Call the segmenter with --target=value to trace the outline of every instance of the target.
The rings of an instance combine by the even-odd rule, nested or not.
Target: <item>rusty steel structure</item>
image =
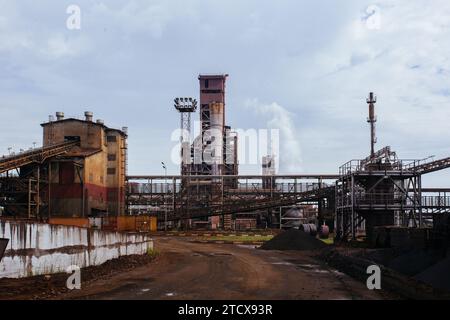
[[[392,151],[383,152],[384,156],[372,158],[368,163],[367,160],[352,160],[340,167],[340,175],[335,187],[336,197],[336,223],[338,239],[355,239],[363,223],[369,238],[373,228],[377,226],[398,225],[406,227],[423,227],[432,223],[434,214],[450,213],[450,197],[439,189],[422,189],[422,175],[428,173],[441,170],[448,167],[446,159],[425,163],[420,160],[405,160],[394,158]],[[384,150],[389,150],[388,146]]]
[[[406,227],[423,227],[427,221],[433,221],[432,215],[436,213],[450,213],[450,203],[445,195],[432,195],[424,196],[422,186],[422,175],[450,167],[450,157],[434,161],[424,160],[411,160],[399,159],[394,151],[388,146],[374,152],[375,141],[374,124],[376,120],[374,106],[376,99],[371,92],[366,102],[369,104],[369,116],[368,121],[371,127],[371,154],[367,158],[359,160],[352,160],[339,167],[339,178],[336,182],[335,188],[336,208],[336,238],[340,240],[355,239],[362,228],[370,242],[375,227],[396,225]]]
[[[80,143],[77,141],[69,141],[39,148],[32,149],[32,150],[8,156],[3,156],[0,160],[0,174],[28,165],[33,164],[42,164],[46,160],[53,157],[63,154],[67,152],[73,147]]]
[[[193,98],[176,98],[174,107],[181,115],[181,175],[127,175],[127,128],[115,129],[106,127],[101,119],[94,122],[92,112],[85,112],[85,119],[65,119],[62,112],[56,112],[57,120],[44,123],[44,147],[0,158],[0,208],[6,215],[32,219],[49,219],[53,212],[62,216],[98,217],[143,214],[156,215],[166,228],[168,220],[172,227],[190,227],[192,221],[217,227],[221,218],[223,228],[230,228],[232,219],[240,216],[243,224],[256,226],[255,214],[278,217],[277,223],[280,228],[292,219],[299,221],[297,217],[289,217],[288,210],[304,205],[317,211],[317,223],[334,227],[337,240],[355,239],[363,232],[369,240],[377,227],[394,226],[423,228],[433,225],[436,220],[444,221],[440,230],[450,230],[450,188],[422,188],[422,175],[450,168],[450,157],[437,160],[400,159],[389,146],[375,150],[376,139],[375,126],[377,119],[375,112],[376,97],[372,91],[366,100],[369,114],[367,121],[370,125],[370,153],[368,157],[349,161],[340,167],[338,174],[302,174],[280,175],[275,172],[275,158],[272,154],[263,158],[262,175],[238,175],[238,136],[225,122],[225,83],[228,75],[199,75],[200,93],[200,134],[190,142],[191,116],[197,109],[197,100]]]
[[[338,177],[337,175],[319,174],[306,174],[302,175],[275,175],[270,177],[262,175],[246,175],[232,176],[228,175],[176,176],[127,176],[127,203],[129,208],[135,207],[152,208],[163,220],[163,215],[168,212],[168,221],[176,221],[249,212],[260,210],[265,210],[302,203],[319,203],[319,215],[328,216],[334,214],[334,187],[333,183]],[[189,198],[185,199],[183,191],[183,180],[187,180],[190,190]],[[264,181],[268,179],[272,180],[268,184]],[[214,190],[222,190],[218,195]]]
[[[377,100],[377,99],[373,92],[370,92],[368,97],[366,101],[369,106],[369,116],[367,120],[367,121],[370,125],[370,133],[371,137],[370,141],[371,149],[370,153],[371,157],[373,157],[375,153],[375,145],[377,141],[376,134],[376,129],[375,124],[377,120],[375,113],[375,104]]]
[[[44,211],[48,210],[50,193],[48,192],[50,167],[49,160],[55,157],[64,155],[74,147],[79,145],[79,141],[69,141],[55,144],[33,149],[29,151],[4,157],[0,159],[0,206],[7,211],[9,215],[20,216],[30,218],[37,218],[41,216]]]
[[[191,114],[195,112],[197,108],[197,103],[196,99],[184,97],[185,98],[174,98],[174,107],[180,114],[180,127],[181,161],[181,175],[190,175],[191,163],[190,139],[191,127]]]
[[[56,122],[51,115],[49,121],[41,124],[43,128],[43,147],[13,155],[0,158],[0,215],[22,218],[46,220],[52,217],[64,216],[69,217],[81,217],[109,215],[119,216],[125,213],[125,179],[127,168],[127,128],[117,129],[107,127],[101,119],[93,122],[93,112],[85,111],[85,119],[65,118],[63,112],[56,112]]]

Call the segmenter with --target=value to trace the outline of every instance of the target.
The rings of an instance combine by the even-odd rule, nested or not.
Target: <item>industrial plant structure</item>
[[[101,120],[93,121],[93,114],[85,111],[85,119],[64,118],[64,112],[56,112],[56,120],[50,116],[48,122],[42,124],[43,130],[43,147],[7,157],[2,160],[0,184],[0,206],[4,207],[4,214],[19,217],[37,218],[64,217],[81,217],[110,215],[117,216],[125,213],[125,185],[127,165],[127,130],[124,126],[121,130],[109,128]]]
[[[48,219],[54,217],[135,217],[144,215],[157,217],[159,229],[178,228],[239,229],[297,227],[301,219],[321,225],[326,224],[340,241],[355,240],[362,235],[375,245],[386,245],[389,239],[387,233],[416,232],[435,237],[448,237],[450,226],[448,215],[450,211],[450,189],[422,188],[422,175],[450,167],[450,158],[435,160],[403,160],[388,146],[376,151],[375,116],[376,96],[369,93],[370,154],[364,159],[352,160],[341,166],[337,174],[301,174],[281,175],[276,173],[274,154],[262,158],[262,172],[258,175],[238,175],[238,136],[226,122],[226,75],[202,75],[198,77],[200,88],[199,102],[200,134],[191,140],[191,117],[197,110],[197,99],[190,97],[176,98],[174,107],[180,114],[180,154],[181,162],[179,175],[127,175],[127,128],[111,129],[100,120],[94,122],[92,112],[86,112],[83,120],[67,118],[60,112],[43,124],[43,147],[15,154],[11,154],[0,159],[0,207],[2,215],[33,219]],[[142,230],[147,221],[135,218],[128,229]]]
[[[429,158],[422,160],[413,160],[399,159],[394,151],[388,146],[375,152],[375,145],[376,141],[375,128],[376,119],[375,110],[376,97],[370,92],[367,102],[369,109],[368,123],[370,124],[370,155],[364,159],[350,161],[339,167],[339,178],[336,182],[335,192],[336,196],[336,214],[335,218],[336,230],[336,238],[340,240],[355,239],[362,232],[372,244],[382,246],[388,245],[391,232],[409,233],[408,228],[414,228],[416,232],[423,233],[420,238],[424,241],[429,240],[428,227],[440,228],[439,224],[433,223],[436,216],[450,213],[450,198],[443,194],[434,195],[440,191],[432,188],[425,191],[422,187],[422,175],[450,167],[450,157],[434,161]],[[445,222],[447,230],[449,220]]]
[[[226,104],[225,100],[226,96],[226,81],[228,75],[199,75],[200,93],[200,118],[201,134],[194,140],[193,149],[194,159],[191,174],[196,175],[238,175],[238,170],[237,154],[238,146],[238,137],[231,129],[231,127],[226,125]],[[211,159],[205,158],[205,155],[211,155]],[[202,158],[198,157],[202,154]]]

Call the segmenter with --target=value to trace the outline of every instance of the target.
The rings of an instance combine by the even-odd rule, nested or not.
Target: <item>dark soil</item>
[[[66,280],[71,275],[64,273],[45,275],[16,279],[4,278],[0,279],[0,300],[19,300],[50,299],[62,294],[70,291],[66,286]],[[118,273],[123,272],[149,263],[155,258],[149,255],[130,255],[107,261],[103,264],[98,266],[92,266],[81,269],[81,286],[91,281],[103,278],[106,279]]]
[[[261,249],[268,250],[296,250],[300,251],[307,250],[315,250],[325,248],[327,245],[321,241],[305,232],[294,229],[289,230],[281,233],[265,243],[261,247]]]
[[[413,276],[419,273],[432,265],[438,261],[438,257],[431,252],[423,250],[412,250],[403,254],[402,254],[391,261],[386,265],[390,268],[404,274],[409,276]]]
[[[450,292],[450,256],[449,258],[444,259],[437,263],[426,269],[414,278],[418,280],[428,284],[436,288]]]
[[[353,256],[369,260],[377,263],[408,276],[414,276],[428,268],[441,260],[443,256],[441,251],[432,250],[416,249],[403,250],[388,248],[381,249],[365,249],[360,251],[356,251]]]

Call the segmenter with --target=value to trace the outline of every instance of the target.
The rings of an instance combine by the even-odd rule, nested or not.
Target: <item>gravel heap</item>
[[[300,250],[298,251],[307,250],[314,250],[321,249],[327,246],[326,244],[314,237],[305,232],[294,229],[290,229],[279,234],[273,238],[269,241],[265,242],[261,247],[261,249],[268,250]]]

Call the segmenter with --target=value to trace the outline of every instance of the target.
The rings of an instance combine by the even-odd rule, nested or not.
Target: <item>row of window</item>
[[[80,141],[80,136],[65,136],[64,139],[66,142],[69,141]],[[117,142],[117,136],[107,136],[106,138],[107,142]]]

